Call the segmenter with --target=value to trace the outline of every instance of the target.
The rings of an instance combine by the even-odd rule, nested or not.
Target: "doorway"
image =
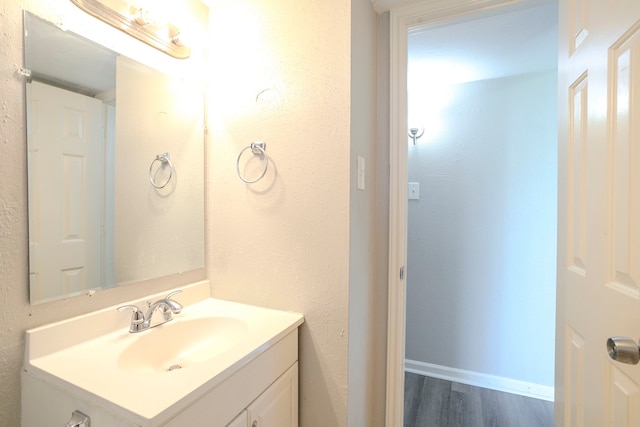
[[[399,143],[392,146],[390,293],[390,342],[406,341],[406,350],[389,348],[389,395],[386,425],[399,425],[402,410],[394,405],[393,375],[402,375],[397,368],[407,360],[407,371],[515,393],[552,399],[553,395],[553,369],[555,270],[555,205],[547,206],[544,215],[530,211],[541,207],[534,198],[546,195],[555,200],[555,163],[549,167],[549,155],[555,156],[556,89],[534,102],[514,102],[541,93],[541,85],[555,85],[555,70],[482,71],[445,68],[442,62],[434,61],[424,69],[412,64],[412,36],[437,34],[431,45],[452,53],[441,41],[455,39],[465,45],[459,26],[494,19],[495,15],[518,14],[541,8],[555,9],[557,5],[549,2],[523,2],[495,9],[500,2],[486,2],[472,12],[462,1],[452,5],[449,20],[436,15],[425,4],[422,15],[415,9],[392,13],[392,44],[401,47],[391,62],[398,65],[397,76],[410,75],[392,90],[392,138],[397,135]],[[545,312],[545,331],[539,342],[546,342],[546,366],[534,375],[536,360],[517,351],[540,323],[535,321],[535,313]],[[412,90],[416,81],[434,82],[426,111],[416,114],[416,106],[425,101],[425,90]],[[529,38],[527,43],[519,42],[517,66],[528,67],[526,51],[533,43]],[[392,338],[403,326],[403,318],[394,325],[394,309],[407,319],[402,339]],[[535,277],[536,264],[545,254],[545,247],[550,251],[544,259],[544,277]],[[414,145],[411,137],[407,138],[407,127],[416,127],[423,136]],[[523,29],[515,15],[511,15],[504,21],[513,28]],[[492,55],[489,65],[503,67],[503,57]],[[408,94],[409,107],[403,110],[402,84]],[[546,101],[552,107],[541,118],[538,113]],[[552,126],[528,123],[538,119],[550,121]],[[408,223],[394,228],[395,221],[408,217]],[[541,154],[537,142],[545,139],[545,154]],[[439,69],[445,71],[439,78],[427,73]],[[545,230],[536,222],[542,215],[546,218]],[[408,258],[403,258],[398,248],[408,247]],[[554,40],[550,45],[553,61],[557,57]],[[544,281],[546,290],[542,293],[535,281]],[[431,244],[416,236],[425,231]],[[396,275],[406,265],[406,279]],[[546,233],[547,243],[533,241]],[[480,36],[470,38],[472,44],[480,44]],[[541,169],[551,169],[552,176],[541,174]],[[499,37],[492,47],[502,50]],[[461,79],[443,84],[444,77]],[[441,111],[445,101],[449,102],[448,112]],[[454,146],[453,150],[442,148],[448,144]],[[531,133],[540,129],[544,135]],[[394,195],[394,181],[399,191]],[[407,178],[413,185],[406,187]],[[540,304],[530,303],[537,298]]]

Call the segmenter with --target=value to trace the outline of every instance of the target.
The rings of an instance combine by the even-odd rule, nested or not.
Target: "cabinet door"
[[[225,427],[248,427],[248,415],[246,409]]]
[[[79,410],[89,416],[93,427],[139,427],[138,424],[124,420],[119,416],[108,413],[106,409],[94,405],[58,387],[40,379],[23,370],[21,374],[22,382],[22,427],[65,426],[70,419],[74,410]],[[0,425],[4,425],[2,419]]]
[[[249,406],[248,411],[250,423],[250,427],[298,427],[298,365],[297,362],[289,369],[261,395]]]

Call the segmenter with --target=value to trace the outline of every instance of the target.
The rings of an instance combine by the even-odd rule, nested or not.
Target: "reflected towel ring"
[[[248,146],[246,147],[239,153],[236,164],[236,170],[239,177],[243,182],[250,184],[254,183],[258,181],[263,178],[266,173],[268,166],[269,161],[267,156],[265,152],[266,148],[266,143],[262,142],[253,142]],[[239,163],[241,158],[243,154],[247,149],[251,149],[252,153],[257,156],[262,156],[264,159],[264,167],[262,172],[256,179],[252,180],[248,180],[241,175]]]
[[[170,159],[170,154],[171,153],[167,152],[162,154],[156,155],[156,157],[151,163],[149,170],[149,179],[154,188],[160,189],[164,188],[171,180],[173,175],[173,171],[174,171],[172,163]],[[160,167],[164,167],[167,163],[169,167],[169,176],[164,184],[160,185],[155,182],[152,171],[154,163],[158,161],[162,162]]]

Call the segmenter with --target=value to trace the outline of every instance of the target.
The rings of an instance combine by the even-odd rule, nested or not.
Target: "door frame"
[[[487,16],[555,2],[557,0],[424,0],[418,3],[394,9],[390,11],[390,136],[389,229],[389,253],[387,351],[386,398],[386,427],[399,427],[403,425],[404,407],[404,377],[406,318],[406,292],[407,234],[408,211],[407,198],[407,184],[408,178],[407,155],[408,140],[407,131],[407,70],[408,34],[412,28],[425,25],[444,26],[464,21],[470,17]]]

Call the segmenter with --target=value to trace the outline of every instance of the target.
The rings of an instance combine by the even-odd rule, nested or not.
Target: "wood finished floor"
[[[553,403],[546,401],[516,395],[423,376],[406,372],[405,379],[404,427],[553,427]]]

